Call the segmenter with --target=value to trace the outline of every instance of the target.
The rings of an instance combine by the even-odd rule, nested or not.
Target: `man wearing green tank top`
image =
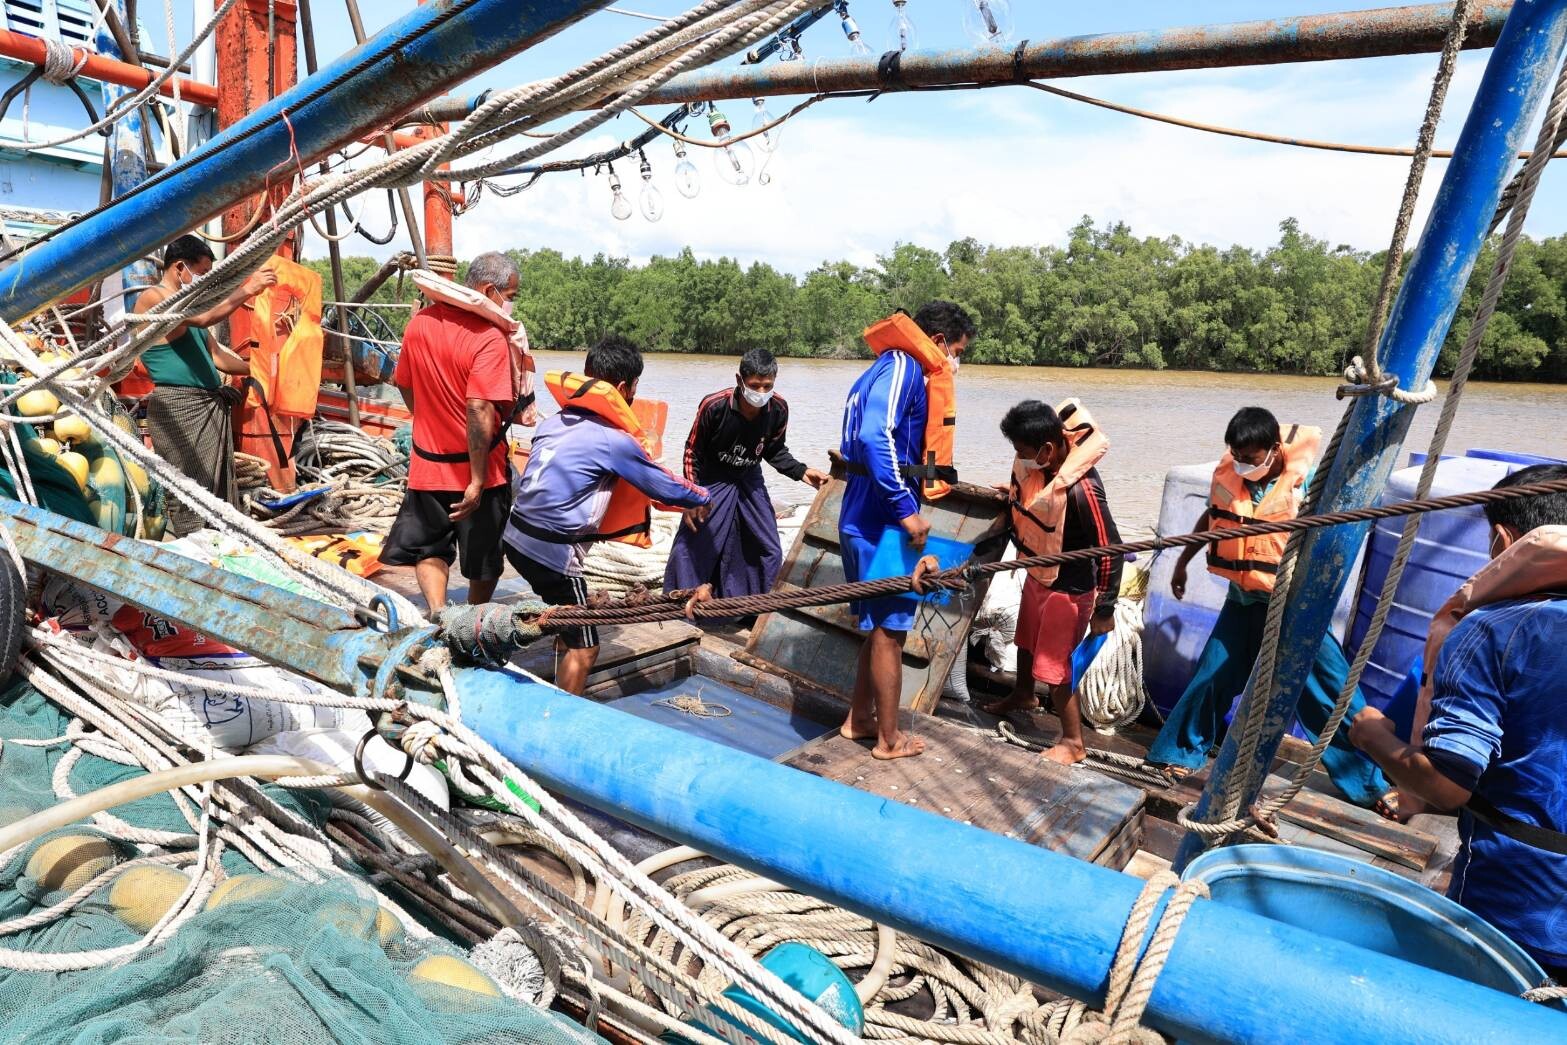
[[[216,305],[171,330],[165,343],[148,348],[141,359],[155,387],[147,402],[148,425],[154,449],[190,479],[219,498],[236,504],[233,465],[232,409],[243,396],[243,390],[227,382],[226,375],[249,376],[248,362],[218,342],[205,328],[222,321],[278,280],[270,269],[257,272]],[[149,312],[211,269],[216,257],[204,241],[188,234],[171,242],[164,251],[160,283],[142,293],[135,306],[135,313]],[[203,527],[203,519],[173,495],[168,508],[169,529],[179,537]]]

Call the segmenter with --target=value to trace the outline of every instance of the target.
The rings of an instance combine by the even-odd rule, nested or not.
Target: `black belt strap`
[[[554,544],[582,544],[612,540],[636,534],[649,532],[651,527],[651,519],[611,532],[592,532],[585,534],[567,534],[556,531],[546,530],[529,523],[514,512],[509,520],[519,531],[538,540]]]
[[[1246,517],[1217,506],[1210,505],[1209,509],[1210,517],[1222,519],[1244,525],[1248,525],[1260,521],[1252,517]]]
[[[1277,574],[1279,567],[1279,563],[1240,559],[1230,559],[1219,556],[1210,548],[1207,557],[1207,561],[1210,566],[1240,572],[1258,572],[1268,574]]]
[[[508,426],[524,411],[537,400],[534,393],[526,393],[518,397],[513,407],[510,419],[502,421],[498,416],[497,432],[486,452],[491,452],[506,440]],[[452,453],[437,453],[426,450],[412,443],[414,453],[424,459],[441,463],[461,463],[469,461],[467,451]]]
[[[1465,807],[1476,819],[1504,835],[1529,846],[1559,855],[1567,856],[1567,834],[1552,829],[1526,823],[1498,809],[1494,804],[1477,794],[1472,794]]]
[[[254,376],[246,376],[243,381],[243,386],[255,391],[266,419],[277,458],[279,467],[285,467],[290,458],[285,449],[271,412],[265,390],[261,383]]]

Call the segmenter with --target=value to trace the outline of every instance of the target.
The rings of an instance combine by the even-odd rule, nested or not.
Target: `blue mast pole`
[[[1513,6],[1495,47],[1378,346],[1382,369],[1410,391],[1426,386],[1477,258],[1516,156],[1551,85],[1567,40],[1567,0],[1526,0]],[[1262,742],[1250,764],[1239,764],[1240,729],[1229,733],[1195,809],[1195,820],[1205,820],[1238,775],[1244,783],[1243,811],[1254,803],[1281,741],[1295,715],[1300,694],[1356,556],[1371,526],[1367,523],[1311,531],[1302,547],[1289,595],[1277,664],[1278,687],[1271,697],[1252,679],[1236,721],[1240,721],[1253,700],[1268,700]],[[1319,511],[1326,513],[1375,505],[1393,469],[1416,409],[1379,395],[1355,400],[1347,429],[1324,485]],[[1205,847],[1202,838],[1188,833],[1174,863],[1178,871]]]
[[[293,169],[295,152],[304,163],[385,125],[428,98],[547,37],[606,4],[608,0],[447,0],[423,5],[214,138],[132,194],[36,246],[0,270],[0,315],[12,323],[149,252],[263,187],[272,171]]]

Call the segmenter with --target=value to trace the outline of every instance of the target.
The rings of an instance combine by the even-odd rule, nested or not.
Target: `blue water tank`
[[[1360,684],[1369,704],[1386,710],[1423,648],[1432,615],[1489,557],[1488,528],[1481,507],[1471,507],[1422,515],[1417,539],[1383,631]],[[1377,521],[1368,542],[1363,585],[1349,633],[1348,649],[1355,650],[1366,633],[1405,520],[1398,518]],[[1430,495],[1436,497],[1487,489],[1523,465],[1475,457],[1445,459],[1439,464]],[[1421,469],[1409,468],[1393,473],[1381,503],[1413,499]]]
[[[1170,593],[1170,579],[1181,551],[1172,549],[1159,552],[1153,559],[1147,597],[1145,601],[1143,646],[1145,682],[1151,701],[1161,718],[1167,715],[1186,688],[1226,596],[1229,583],[1207,572],[1205,555],[1201,551],[1189,566],[1185,599],[1177,601]],[[1188,534],[1208,505],[1211,480],[1217,462],[1173,467],[1166,475],[1157,532],[1162,535]],[[1354,605],[1354,584],[1347,584],[1334,616],[1334,635],[1342,637]],[[1358,569],[1349,576],[1358,577]]]
[[[1474,458],[1499,461],[1524,466],[1540,464],[1565,464],[1567,460],[1533,454],[1477,448],[1468,450],[1466,456]]]

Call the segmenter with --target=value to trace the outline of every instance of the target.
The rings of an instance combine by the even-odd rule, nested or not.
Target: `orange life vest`
[[[889,350],[902,351],[914,358],[924,372],[928,406],[921,462],[904,462],[901,470],[905,477],[918,482],[925,501],[935,501],[946,495],[958,478],[953,462],[956,423],[955,376],[951,358],[928,337],[908,314],[900,311],[866,329],[862,337],[877,357]]]
[[[377,535],[349,534],[330,534],[324,535],[288,537],[288,542],[312,556],[335,563],[351,573],[368,578],[381,570],[383,565],[379,558],[383,542]]]
[[[1285,427],[1282,443],[1284,469],[1260,503],[1255,503],[1245,481],[1235,472],[1233,455],[1227,451],[1214,472],[1210,493],[1209,530],[1249,525],[1257,522],[1290,520],[1296,517],[1305,480],[1311,470],[1321,438],[1320,428],[1290,424]],[[1271,592],[1289,535],[1277,534],[1223,540],[1209,546],[1207,555],[1209,572],[1236,583],[1245,592]]]
[[[633,409],[615,388],[606,381],[568,372],[550,371],[545,374],[545,385],[561,408],[581,409],[594,414],[635,438],[644,453],[648,453],[650,441]],[[587,535],[548,535],[514,518],[528,534],[545,540],[559,539],[575,544],[603,541],[614,541],[644,548],[651,547],[651,499],[626,480],[617,479],[612,488],[607,509],[597,531]]]
[[[320,389],[324,340],[322,328],[322,277],[294,261],[274,256],[264,266],[277,274],[278,282],[255,298],[251,308],[237,310],[230,319],[234,349],[242,353],[248,347],[252,378],[256,383],[246,400],[252,411],[266,410],[276,417],[313,418]],[[276,326],[287,318],[289,328],[280,336]],[[252,430],[248,423],[245,434],[266,435],[267,429]]]
[[[1104,456],[1109,447],[1109,441],[1085,407],[1076,399],[1068,399],[1057,407],[1069,449],[1061,468],[1052,476],[1046,477],[1042,469],[1027,469],[1021,461],[1014,460],[1010,498],[1014,540],[1026,556],[1052,555],[1062,551],[1063,525],[1071,487],[1081,480]],[[1060,566],[1030,568],[1027,575],[1048,587],[1056,580]]]

